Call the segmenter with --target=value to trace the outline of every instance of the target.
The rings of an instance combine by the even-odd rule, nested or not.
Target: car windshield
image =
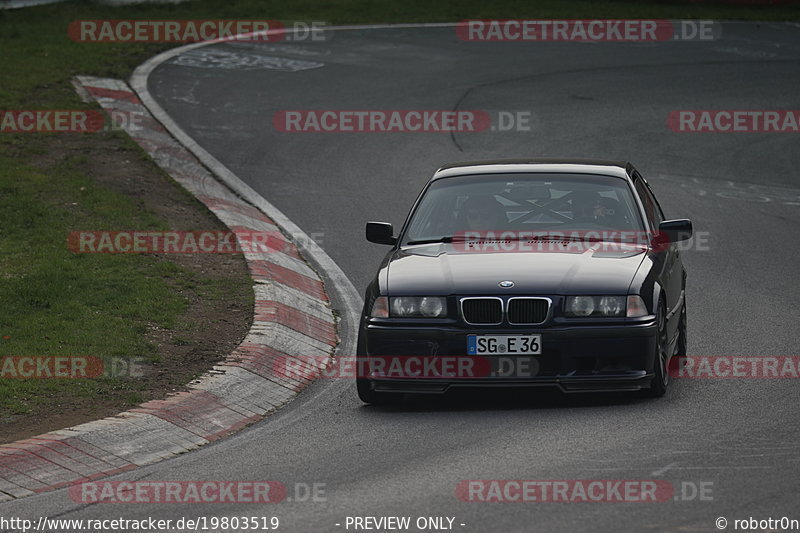
[[[606,234],[610,231],[627,232],[640,232],[643,227],[633,195],[626,180],[611,176],[563,174],[504,174],[443,178],[432,183],[419,203],[409,222],[403,243],[410,244],[453,240],[465,235],[478,235],[482,232],[491,233],[516,231],[526,235],[531,233],[575,235],[581,232]]]

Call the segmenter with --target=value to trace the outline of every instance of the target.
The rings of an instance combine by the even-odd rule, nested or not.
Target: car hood
[[[647,247],[634,245],[618,246],[611,250],[590,246],[579,247],[570,251],[548,252],[509,252],[477,253],[460,250],[449,244],[436,244],[402,248],[395,251],[389,259],[387,274],[388,295],[513,294],[626,294],[636,272],[646,255]],[[498,283],[506,280],[514,281],[514,287],[507,289],[499,288]]]

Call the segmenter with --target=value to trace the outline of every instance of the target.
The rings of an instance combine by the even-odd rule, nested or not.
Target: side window
[[[665,220],[662,209],[661,209],[660,205],[656,199],[654,194],[648,183],[643,179],[639,173],[635,171],[634,175],[637,181],[637,182],[641,182],[648,198],[653,207],[654,214],[658,223],[659,223]]]
[[[635,174],[634,185],[638,195],[642,201],[649,224],[652,229],[656,230],[663,219],[660,209],[648,188],[639,174]]]
[[[661,209],[660,205],[656,199],[649,186],[647,183],[646,188],[649,196],[654,206],[654,211],[656,216],[659,223],[665,220],[662,209]]]

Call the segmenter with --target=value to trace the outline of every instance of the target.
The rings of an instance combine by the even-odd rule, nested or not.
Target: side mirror
[[[674,220],[663,221],[659,225],[659,233],[663,233],[668,242],[675,242],[687,240],[691,238],[693,234],[693,228],[691,220],[687,219],[678,219]]]
[[[393,236],[393,227],[391,223],[383,222],[367,222],[366,227],[366,239],[371,242],[379,244],[386,244],[393,245],[397,243],[397,238]]]

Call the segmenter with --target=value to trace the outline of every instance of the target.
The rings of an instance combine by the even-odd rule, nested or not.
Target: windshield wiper
[[[476,235],[458,234],[454,236],[447,236],[436,238],[408,241],[405,245],[415,245],[441,243],[466,242],[481,242],[515,240],[522,240],[531,239],[531,236],[515,236],[491,237]]]
[[[558,236],[553,236],[543,237],[539,236],[531,238],[528,242],[552,242],[565,241],[591,243],[598,243],[622,245],[632,245],[643,244],[635,240],[609,239],[601,237],[568,235]]]
[[[605,240],[601,238],[597,237],[582,236],[568,235],[555,235],[551,236],[535,236],[528,240],[533,241],[562,241],[566,240],[568,241],[591,242],[605,242]]]
[[[460,235],[458,236],[445,236],[437,238],[417,240],[409,241],[404,244],[408,245],[430,244],[439,243],[451,243],[455,241],[463,241],[464,237]]]

